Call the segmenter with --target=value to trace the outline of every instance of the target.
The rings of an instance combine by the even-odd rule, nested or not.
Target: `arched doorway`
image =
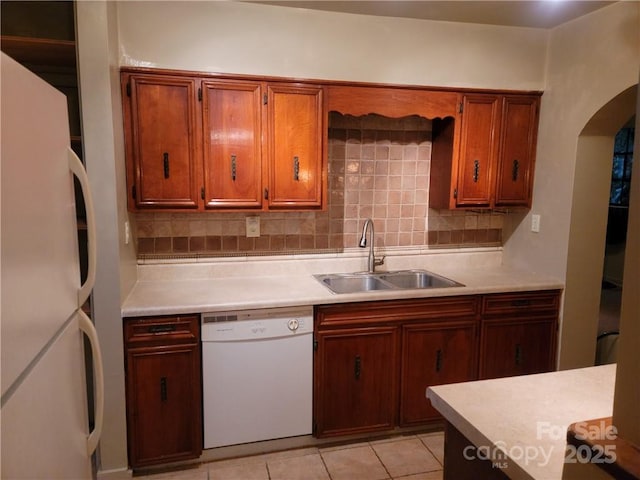
[[[595,359],[606,234],[611,177],[611,161],[615,134],[636,113],[637,84],[621,93],[596,112],[583,129],[578,139],[569,239],[562,335],[563,343],[572,342],[572,352],[579,350],[582,357]]]

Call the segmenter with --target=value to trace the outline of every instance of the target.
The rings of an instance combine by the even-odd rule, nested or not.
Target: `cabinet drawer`
[[[557,312],[559,308],[560,291],[556,290],[551,291],[529,292],[522,292],[503,294],[487,295],[483,297],[482,304],[482,315],[496,315],[526,313],[527,315],[545,312]]]
[[[441,321],[448,318],[468,318],[476,315],[479,305],[478,296],[454,296],[423,299],[364,302],[330,305],[316,307],[316,328],[361,325],[371,325],[390,324],[402,322],[435,320],[433,321]]]
[[[125,342],[128,348],[133,348],[141,346],[148,346],[182,344],[190,344],[199,342],[199,315],[189,315],[187,316],[182,316],[134,318],[125,319]]]

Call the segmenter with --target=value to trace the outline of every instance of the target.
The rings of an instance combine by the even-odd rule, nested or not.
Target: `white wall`
[[[104,359],[105,395],[104,428],[99,446],[100,472],[127,472],[127,454],[124,383],[124,360],[121,309],[121,300],[136,280],[135,252],[132,244],[124,245],[123,225],[127,218],[124,173],[124,155],[121,104],[119,89],[119,68],[117,62],[117,23],[115,3],[103,1],[77,2],[76,11],[84,157],[93,194],[96,212],[97,238],[97,277],[92,299],[92,317],[97,329]]]
[[[253,74],[320,79],[329,79],[441,86],[475,87],[541,90],[544,86],[544,66],[548,32],[540,29],[502,27],[334,13],[236,2],[122,2],[118,6],[122,65],[146,66],[215,72]]]
[[[640,2],[619,2],[551,30],[545,92],[542,99],[532,212],[541,215],[541,233],[532,233],[529,228],[530,216],[516,226],[505,245],[504,257],[506,262],[566,279],[565,305],[580,305],[580,300],[600,293],[585,285],[581,286],[581,262],[595,262],[601,274],[603,249],[598,258],[573,256],[573,267],[569,269],[569,249],[580,249],[583,242],[599,241],[600,231],[594,228],[607,220],[590,214],[589,210],[597,200],[597,196],[589,197],[586,185],[575,185],[575,182],[589,181],[590,176],[583,173],[578,151],[579,136],[592,117],[615,97],[638,82],[640,59],[639,27],[640,23]],[[593,365],[595,338],[592,322],[582,317],[579,310],[564,310],[560,346],[560,368],[568,368]],[[574,205],[575,189],[584,193]],[[575,338],[584,333],[589,335],[583,338]],[[633,114],[633,103],[628,113]]]

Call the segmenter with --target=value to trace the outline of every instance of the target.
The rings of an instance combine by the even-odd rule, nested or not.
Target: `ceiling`
[[[477,0],[473,1],[453,0],[446,1],[402,0],[386,0],[374,1],[364,0],[348,1],[330,0],[326,1],[304,0],[284,0],[280,1],[260,0],[251,3],[259,3],[300,8],[358,14],[433,20],[498,25],[543,28],[551,28],[616,2],[613,1],[577,0],[517,0],[487,1]]]

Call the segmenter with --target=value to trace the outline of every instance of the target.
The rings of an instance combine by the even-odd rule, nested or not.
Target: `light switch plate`
[[[246,218],[246,237],[251,238],[255,238],[260,236],[260,216],[251,216]]]

